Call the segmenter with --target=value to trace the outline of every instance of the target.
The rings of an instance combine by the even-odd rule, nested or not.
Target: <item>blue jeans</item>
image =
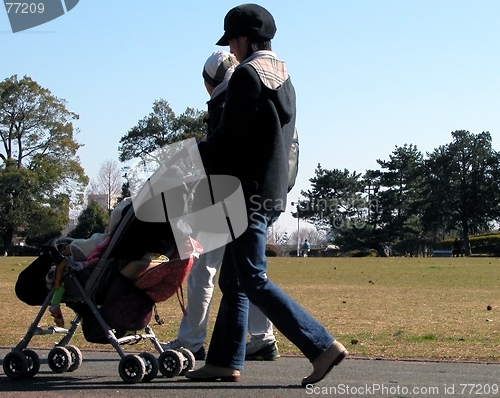
[[[315,359],[333,343],[334,339],[323,326],[298,304],[266,277],[267,263],[265,253],[267,230],[280,213],[276,211],[266,212],[249,212],[247,230],[239,237],[227,245],[220,271],[219,283],[222,293],[222,297],[207,356],[206,363],[210,365],[242,370],[244,366],[247,329],[248,307],[249,300],[263,312],[280,332],[301,350],[304,355],[311,361]]]

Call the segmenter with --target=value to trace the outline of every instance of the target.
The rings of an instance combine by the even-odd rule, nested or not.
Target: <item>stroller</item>
[[[111,344],[121,358],[118,367],[120,377],[127,383],[148,382],[155,378],[159,370],[165,377],[173,377],[184,374],[195,367],[195,357],[188,349],[164,350],[149,324],[153,313],[160,324],[155,304],[165,300],[176,294],[184,310],[179,292],[194,260],[203,250],[200,244],[190,237],[192,231],[188,225],[179,221],[169,222],[166,218],[157,222],[144,221],[139,214],[141,209],[130,203],[122,209],[118,223],[110,233],[106,244],[99,247],[100,251],[92,265],[83,267],[68,254],[66,248],[75,241],[65,237],[53,239],[42,247],[41,255],[20,274],[16,286],[16,293],[19,299],[32,306],[42,306],[23,338],[3,359],[4,373],[11,379],[24,379],[34,377],[40,370],[40,358],[34,350],[27,348],[33,336],[59,333],[64,336],[49,352],[47,362],[54,373],[73,372],[82,364],[82,352],[75,346],[69,343],[80,325],[85,339],[91,343]],[[150,341],[159,354],[158,358],[150,352],[144,352],[138,355],[125,353],[121,346],[125,344],[133,344],[145,340]],[[186,184],[181,184],[169,195],[185,205],[190,194]],[[59,304],[64,303],[76,313],[69,328],[64,327]],[[38,325],[48,309],[53,316],[57,325],[44,329]],[[160,201],[165,207],[165,199],[162,193]],[[157,200],[158,196],[149,198],[150,202]],[[175,209],[176,214],[187,210]],[[153,204],[142,209],[155,208]],[[152,259],[150,253],[159,253]]]
[[[149,324],[154,310],[158,324],[159,320],[154,303],[166,300],[177,292],[189,272],[194,259],[202,250],[196,241],[188,237],[183,248],[176,248],[174,242],[167,239],[144,242],[137,242],[139,235],[146,237],[145,230],[149,231],[150,239],[156,234],[167,237],[168,224],[146,225],[136,218],[133,209],[129,208],[95,266],[79,270],[75,269],[70,258],[60,254],[71,241],[68,237],[54,239],[42,247],[42,254],[20,274],[16,287],[16,293],[21,300],[31,305],[41,305],[40,310],[21,341],[5,357],[3,363],[4,372],[10,379],[31,378],[39,372],[40,360],[36,352],[27,347],[33,336],[60,333],[64,336],[49,352],[47,360],[52,371],[56,373],[73,372],[82,364],[82,352],[70,342],[81,323],[85,339],[91,343],[111,344],[120,356],[119,373],[125,383],[150,382],[160,371],[166,378],[184,374],[195,367],[194,355],[187,349],[164,351]],[[57,287],[47,288],[46,277],[54,268],[60,279],[58,286],[65,286],[61,302],[77,313],[68,329],[56,325],[43,330],[38,325],[46,311],[53,308],[54,298],[57,294]],[[122,275],[129,264],[145,264],[140,252],[160,244],[171,249],[163,252],[168,255],[168,259],[162,258],[143,272],[132,280]],[[138,355],[126,354],[121,345],[136,343],[143,340],[149,340],[159,354],[158,358],[147,351]],[[181,259],[178,253],[182,250],[191,252],[188,258]],[[145,332],[137,333],[141,328]]]

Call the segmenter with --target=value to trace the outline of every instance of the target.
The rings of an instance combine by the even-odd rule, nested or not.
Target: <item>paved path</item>
[[[274,362],[247,362],[240,383],[194,383],[183,377],[166,378],[161,375],[149,383],[127,384],[122,381],[118,373],[119,355],[114,351],[83,351],[84,360],[81,367],[74,372],[58,374],[52,372],[47,363],[48,350],[34,349],[41,357],[41,370],[34,378],[27,380],[10,380],[0,366],[0,398],[38,398],[123,397],[176,397],[227,398],[231,397],[254,398],[289,398],[318,396],[349,397],[500,397],[500,364],[374,360],[348,358],[324,380],[313,388],[303,388],[299,386],[301,378],[311,371],[310,363],[303,357],[283,357]],[[9,349],[0,349],[0,360],[1,364]]]

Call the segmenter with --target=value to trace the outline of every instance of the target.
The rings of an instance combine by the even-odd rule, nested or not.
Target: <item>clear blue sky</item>
[[[274,15],[278,29],[273,48],[279,58],[285,60],[298,95],[297,124],[300,136],[300,166],[298,182],[289,199],[296,200],[301,190],[308,189],[318,162],[326,169],[346,169],[359,172],[378,167],[376,159],[386,160],[396,145],[413,144],[424,153],[451,141],[451,131],[463,129],[475,133],[491,131],[494,149],[500,150],[500,31],[498,24],[500,0],[348,0],[272,1],[259,2]],[[76,140],[85,145],[78,153],[88,176],[94,178],[103,161],[118,158],[118,140],[150,112],[154,100],[165,98],[178,115],[188,107],[203,109],[208,98],[202,82],[201,72],[204,61],[216,48],[215,43],[223,32],[223,18],[228,10],[239,3],[234,1],[214,0],[206,2],[152,1],[145,2],[80,0],[77,6],[65,15],[46,24],[15,34],[11,32],[6,12],[0,9],[0,78],[28,75],[56,96],[66,100],[68,109],[80,115],[76,125],[81,131]]]

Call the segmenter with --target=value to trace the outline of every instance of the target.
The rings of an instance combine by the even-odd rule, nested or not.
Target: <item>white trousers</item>
[[[215,250],[202,254],[199,259],[195,259],[187,280],[187,315],[182,318],[178,332],[178,339],[182,345],[193,352],[198,351],[204,344],[207,334],[207,326],[210,309],[210,305],[214,289],[214,280],[217,272],[221,265],[224,253],[224,246]],[[267,343],[271,343],[275,341],[275,337],[273,333],[273,325],[265,315],[256,307],[250,303],[249,305],[248,328],[251,342]]]

